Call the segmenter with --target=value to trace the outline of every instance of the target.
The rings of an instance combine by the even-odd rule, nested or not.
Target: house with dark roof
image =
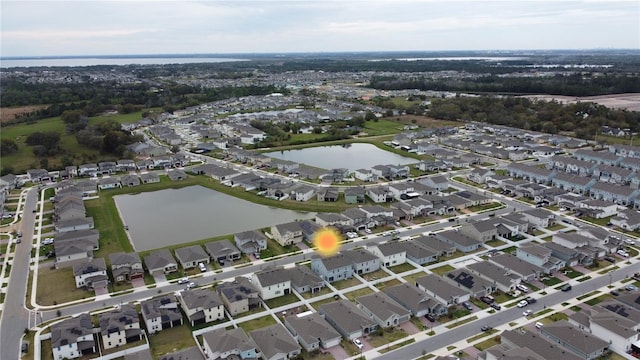
[[[236,245],[241,252],[245,254],[258,254],[262,250],[267,250],[267,239],[263,233],[257,230],[251,230],[234,234],[234,240]]]
[[[447,257],[451,256],[455,253],[456,247],[453,245],[445,242],[433,235],[426,236],[422,235],[417,237],[410,241],[414,242],[418,245],[433,251],[439,257]]]
[[[227,239],[220,240],[209,242],[204,245],[205,250],[210,257],[214,261],[233,261],[237,260],[241,258],[241,254],[240,250]]]
[[[615,203],[624,206],[633,205],[640,191],[640,190],[631,188],[630,186],[625,186],[613,184],[598,182],[591,187],[589,194],[592,199],[597,199]]]
[[[452,245],[458,250],[462,252],[466,253],[478,250],[482,245],[483,243],[464,234],[459,231],[449,230],[444,231],[436,233],[435,237],[440,240],[448,244]]]
[[[424,246],[417,242],[412,240],[398,242],[400,243],[398,244],[404,249],[405,253],[406,260],[414,263],[418,265],[422,265],[434,262],[438,260],[438,253],[432,249]]]
[[[490,219],[485,221],[474,221],[466,223],[461,226],[458,231],[463,234],[483,243],[490,241],[495,239],[498,234],[498,230],[494,219]]]
[[[311,269],[324,280],[331,283],[337,281],[347,279],[353,277],[353,268],[351,259],[341,252],[335,255],[326,257],[313,256],[311,260]]]
[[[347,300],[343,299],[320,305],[318,310],[319,314],[324,316],[325,320],[330,324],[347,340],[352,340],[369,334],[376,330],[378,326],[376,322],[368,316],[354,304]]]
[[[304,313],[288,316],[284,320],[284,325],[304,349],[309,352],[321,349],[326,349],[339,345],[342,337],[321,315],[316,312],[304,312]]]
[[[552,359],[575,360],[583,359],[556,343],[550,341],[536,332],[528,332],[530,331],[521,332],[517,330],[508,330],[501,333],[501,344],[498,346],[503,350],[495,355],[501,354],[503,351],[514,350],[508,354],[516,353],[511,356],[517,357],[524,353],[531,353],[543,360]],[[486,359],[492,359],[487,356]],[[533,359],[539,359],[534,357]]]
[[[259,292],[247,278],[243,277],[236,277],[232,282],[224,282],[216,286],[216,291],[220,296],[228,313],[232,316],[246,312],[262,305],[262,303],[259,297]]]
[[[360,309],[377,323],[380,327],[384,328],[395,327],[410,320],[411,312],[405,308],[383,292],[375,292],[373,293],[355,298],[355,301],[359,309]]]
[[[570,325],[565,319],[547,324],[540,329],[540,334],[546,337],[552,342],[560,345],[564,348],[570,351],[582,359],[591,360],[603,355],[609,347],[609,343],[596,336],[586,332],[581,331],[575,327]]]
[[[442,304],[446,307],[462,303],[469,300],[470,296],[470,292],[464,288],[454,285],[440,276],[435,274],[431,274],[415,279],[415,286],[426,293],[426,294]]]
[[[286,270],[286,276],[291,280],[291,286],[296,292],[301,293],[309,292],[313,294],[322,290],[325,285],[324,281],[314,272],[309,267],[305,266],[296,266]]]
[[[57,360],[78,358],[90,354],[95,353],[97,349],[94,335],[93,326],[90,315],[86,312],[75,317],[65,319],[51,325],[51,346],[53,354],[53,358]]]
[[[529,244],[522,244],[516,251],[516,257],[534,265],[542,268],[544,273],[550,273],[558,270],[566,266],[566,262],[553,256],[551,249],[545,247],[541,245],[528,243]]]
[[[168,249],[159,249],[161,250],[152,251],[149,255],[144,258],[144,262],[148,272],[152,275],[159,272],[166,274],[178,271],[178,265]]]
[[[506,271],[516,275],[523,281],[528,282],[539,278],[543,271],[541,267],[523,260],[512,254],[503,253],[491,256],[488,261],[496,265]]]
[[[159,360],[206,360],[205,357],[201,351],[203,351],[197,346],[193,346],[176,351],[164,354],[157,359]],[[130,360],[125,356],[125,360]],[[152,360],[150,356],[148,360]],[[139,360],[138,358],[133,360]],[[139,352],[135,354],[139,354]]]
[[[283,268],[269,268],[253,273],[252,278],[252,283],[256,288],[260,294],[260,297],[264,300],[266,300],[282,296],[287,295],[291,292],[291,280],[287,275],[287,271]]]
[[[83,262],[81,262],[73,266],[73,271],[77,288],[84,288],[91,289],[106,288],[108,282],[108,275],[107,277],[105,260],[102,258],[96,258]]]
[[[210,360],[227,359],[234,359],[234,355],[236,359],[259,359],[260,353],[254,341],[246,334],[241,327],[229,329],[222,328],[206,332],[202,334],[203,347]]]
[[[158,174],[154,172],[151,172],[147,173],[141,173],[140,176],[142,183],[146,184],[155,183],[159,183],[160,179]]]
[[[125,282],[129,282],[133,279],[144,277],[144,269],[139,254],[135,252],[127,253],[120,252],[109,254],[109,260],[114,281],[118,283]]]
[[[183,325],[183,318],[177,301],[175,295],[163,295],[158,297],[141,301],[141,311],[146,327],[148,334],[154,334],[165,329]]]
[[[518,275],[504,269],[488,261],[480,261],[467,265],[465,269],[469,271],[470,273],[478,275],[485,280],[493,284],[494,287],[505,293],[515,290],[516,285],[520,283],[521,279]]]
[[[301,352],[301,348],[296,340],[286,329],[282,324],[275,324],[270,326],[249,332],[249,335],[256,344],[262,355],[265,360],[269,360],[292,359],[297,357]]]
[[[496,286],[490,281],[485,279],[481,276],[473,273],[465,268],[453,270],[445,274],[444,278],[454,286],[458,286],[466,291],[470,292],[473,297],[479,298],[483,296],[489,295],[495,291]]]
[[[200,245],[194,245],[186,247],[175,249],[175,255],[178,260],[183,268],[184,269],[190,269],[199,266],[199,263],[208,264],[210,260],[209,256]]]
[[[184,180],[188,178],[188,176],[183,170],[177,169],[171,169],[173,170],[168,170],[167,173],[168,178],[172,181],[179,181]]]
[[[282,246],[293,245],[298,243],[303,240],[302,228],[300,227],[299,223],[294,221],[295,222],[291,222],[283,224],[278,224],[271,227],[271,233],[274,239]]]
[[[406,248],[401,242],[392,242],[378,244],[374,243],[366,245],[366,249],[379,258],[383,266],[389,267],[402,264],[406,262]]]
[[[107,312],[100,313],[98,316],[100,327],[100,334],[102,338],[102,342],[105,349],[113,348],[125,345],[129,343],[142,340],[142,331],[140,326],[139,315],[134,306],[130,304],[122,304],[120,308]]]
[[[353,272],[359,275],[361,275],[377,271],[380,267],[380,259],[376,256],[370,252],[364,249],[353,249],[342,252],[346,257],[350,259],[353,268]]]
[[[219,295],[210,289],[200,288],[195,289],[185,290],[180,292],[178,297],[181,307],[191,324],[193,326],[218,320],[225,319],[223,303]]]

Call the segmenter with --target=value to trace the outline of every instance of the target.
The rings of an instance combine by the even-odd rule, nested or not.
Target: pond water
[[[352,171],[358,169],[367,169],[377,165],[402,165],[419,162],[418,160],[383,150],[371,144],[359,143],[355,143],[344,146],[339,145],[315,147],[293,150],[280,151],[264,153],[264,155],[279,159],[287,160],[325,169],[346,168]]]
[[[300,219],[309,219],[315,217],[315,213],[294,211],[270,207],[256,204],[200,186],[192,186],[179,189],[169,189],[145,193],[113,196],[124,225],[128,226],[128,231],[132,244],[136,251],[143,251],[223,235],[267,227]]]

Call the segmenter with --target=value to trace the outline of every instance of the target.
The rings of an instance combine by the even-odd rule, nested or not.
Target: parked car
[[[532,310],[528,309],[530,310],[526,310],[523,312],[523,316],[527,317],[528,316],[532,314]]]
[[[481,331],[488,331],[492,329],[492,327],[487,325],[483,325],[481,328]]]
[[[532,297],[528,297],[524,300],[527,301],[528,304],[532,304],[537,302],[538,301],[534,298]]]
[[[544,325],[540,322],[537,322],[536,321],[535,326],[537,329],[541,329],[543,326]]]
[[[480,300],[485,303],[488,304],[490,304],[494,302],[494,300],[493,299],[486,296],[482,296],[481,298],[480,296]]]
[[[615,296],[619,296],[620,292],[619,294],[619,291],[615,290],[611,290],[610,293],[611,295]]]
[[[472,305],[468,302],[463,302],[463,304],[462,304],[465,308],[466,309],[470,311],[474,310],[473,309]]]
[[[635,291],[639,289],[634,285],[630,284],[629,284],[625,286],[625,290],[630,291]]]
[[[517,305],[517,307],[521,308],[526,307],[529,303],[525,300],[521,300]]]
[[[562,286],[561,291],[566,292],[570,291],[572,288],[573,287],[569,284],[566,284]]]
[[[45,238],[42,242],[43,245],[50,245],[54,243],[54,238],[50,237],[49,238]]]
[[[624,242],[629,245],[635,245],[635,241],[630,239],[625,239]]]
[[[198,267],[201,272],[205,272],[207,271],[206,267],[204,263],[200,262],[199,264],[198,262]]]
[[[617,254],[623,257],[628,257],[629,255],[630,254],[623,250],[617,250]]]
[[[525,287],[527,286],[521,284],[517,284],[516,287],[519,290],[525,293],[529,291],[528,287]]]
[[[434,315],[430,313],[425,315],[425,318],[431,322],[435,322],[436,320],[436,319],[435,315]]]
[[[501,310],[501,305],[497,304],[499,303],[494,302],[490,304],[491,307],[496,310]]]
[[[189,282],[189,279],[187,277],[183,277],[185,278],[182,278],[178,280],[178,284],[185,284]]]
[[[605,256],[603,259],[606,261],[613,263],[617,262],[616,261],[615,258],[614,258],[610,256]]]
[[[359,340],[361,339],[356,338],[354,340],[353,338],[353,343],[357,348],[361,350],[363,349],[363,345],[361,341]]]
[[[220,258],[219,260],[218,258],[218,262],[220,266],[224,266],[225,264],[225,263],[224,259]]]

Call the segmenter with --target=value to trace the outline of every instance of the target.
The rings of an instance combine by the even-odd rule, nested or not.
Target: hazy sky
[[[62,1],[0,0],[1,39],[0,56],[202,53],[377,51],[428,50],[478,50],[640,48],[640,1],[512,1],[398,0],[375,1],[370,0],[210,1]]]

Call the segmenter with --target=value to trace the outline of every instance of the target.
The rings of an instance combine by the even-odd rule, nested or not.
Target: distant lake
[[[346,168],[352,171],[358,169],[365,169],[370,168],[376,165],[384,165],[389,164],[398,165],[402,165],[419,162],[419,160],[383,150],[371,144],[361,143],[354,143],[347,146],[336,145],[306,148],[302,149],[263,153],[267,156],[279,159],[287,160],[325,169]]]
[[[129,227],[128,233],[136,251],[144,251],[212,237],[268,227],[301,219],[312,219],[316,213],[306,212],[299,212],[259,205],[200,186],[191,186],[180,189],[169,189],[132,195],[119,195],[114,198],[124,225]]]
[[[0,59],[0,68],[23,67],[81,67],[86,66],[109,65],[119,66],[126,65],[154,65],[177,64],[204,63],[210,63],[250,61],[246,59],[226,58],[202,57],[141,57],[139,58],[133,57],[62,57],[60,58],[20,58]]]

